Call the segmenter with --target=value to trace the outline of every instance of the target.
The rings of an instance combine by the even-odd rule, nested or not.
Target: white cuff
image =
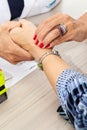
[[[9,6],[7,0],[0,0],[0,25],[4,22],[9,21],[11,17]]]
[[[31,9],[34,4],[35,0],[24,0],[24,9],[23,10],[20,18],[23,18],[27,16]]]

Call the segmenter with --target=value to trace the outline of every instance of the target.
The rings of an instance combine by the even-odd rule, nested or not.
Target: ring
[[[67,29],[65,25],[63,24],[59,24],[57,27],[57,29],[61,32],[59,33],[63,36],[67,31]]]

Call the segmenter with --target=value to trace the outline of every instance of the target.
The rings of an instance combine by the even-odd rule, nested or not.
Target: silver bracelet
[[[45,52],[40,58],[37,65],[38,65],[38,66],[42,71],[43,69],[42,63],[43,61],[47,56],[53,54],[51,55],[56,55],[60,57],[60,55],[58,51],[54,50],[50,52]]]

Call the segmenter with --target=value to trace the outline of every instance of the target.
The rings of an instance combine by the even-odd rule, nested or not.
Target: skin
[[[38,27],[35,31],[33,35],[36,34],[37,36],[34,42],[35,44],[38,40],[38,44],[37,45],[42,48],[50,48],[54,47],[54,46],[64,42],[72,41],[76,41],[80,42],[86,39],[87,39],[87,12],[78,19],[77,20],[68,15],[59,13],[57,13],[57,14],[43,21]],[[22,25],[21,24],[20,22],[5,22],[0,28],[0,57],[4,58],[5,59],[11,63],[15,64],[21,61],[31,60],[33,59],[29,53],[22,48],[18,46],[15,42],[13,42],[9,35],[9,31],[14,28]],[[66,26],[67,30],[66,34],[62,36],[61,37],[60,32],[57,28],[58,24],[59,24],[62,23]]]
[[[21,25],[20,24],[19,22],[7,22],[3,24],[0,26],[0,57],[4,58],[5,59],[10,62],[10,63],[15,64],[21,61],[32,60],[32,58],[30,54],[22,48],[18,46],[15,42],[13,42],[9,34],[10,29],[12,29]]]
[[[40,58],[45,52],[49,52],[52,50],[48,49],[42,49],[35,45],[34,43],[33,36],[36,29],[35,25],[30,22],[29,22],[25,20],[21,20],[20,23],[21,21],[22,27],[20,28],[18,27],[13,29],[13,30],[10,31],[10,35],[13,40],[14,41],[20,46],[29,52],[35,59],[37,62]],[[55,55],[48,55],[42,62],[44,71],[53,88],[56,92],[56,82],[58,77],[61,73],[64,70],[70,67],[61,59],[57,56]]]
[[[23,20],[21,21],[20,21],[22,26],[21,27],[21,28],[18,27],[13,29],[13,30],[10,31],[10,35],[13,40],[20,46],[29,52],[35,59],[35,60],[39,61],[39,60],[46,52],[50,52],[52,50],[50,49],[42,49],[35,45],[35,41],[33,40],[33,36],[36,29],[36,27],[30,22]],[[47,56],[43,59],[42,63],[43,67],[43,69],[44,71],[54,90],[56,93],[56,83],[58,78],[63,71],[69,68],[70,68],[70,66],[60,58],[56,55],[51,54]],[[73,109],[74,111],[76,110],[74,109]],[[62,85],[61,86],[62,88]],[[74,99],[73,100],[74,102]],[[67,110],[67,107],[66,108]],[[79,111],[79,108],[78,109]]]
[[[45,44],[43,46],[44,49],[48,44],[50,44],[49,48],[54,47],[54,46],[64,42],[73,41],[81,42],[82,41],[86,39],[87,39],[87,13],[84,14],[78,19],[77,20],[66,14],[58,13],[53,16],[45,20],[41,23],[39,25],[36,30],[35,35],[37,35],[37,39],[35,39],[39,41],[38,45],[39,47],[41,43]],[[58,28],[57,27],[60,23],[61,25],[61,23],[65,25],[67,29],[67,32],[62,36],[61,37],[60,32]]]

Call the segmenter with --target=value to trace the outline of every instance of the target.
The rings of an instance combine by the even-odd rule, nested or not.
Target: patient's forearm
[[[59,57],[55,55],[50,55],[48,56],[44,59],[42,63],[43,65],[44,72],[45,72],[48,78],[48,79],[53,87],[53,88],[56,92],[56,83],[59,76],[65,69],[66,69],[70,67],[61,59]]]
[[[58,77],[61,73],[63,71],[68,68],[69,68],[69,65],[62,60],[62,59],[57,56],[52,54],[53,55],[47,55],[49,56],[45,57],[46,58],[42,61],[43,69],[46,75],[52,86],[55,91],[56,91],[56,82]],[[30,54],[34,56],[37,61],[45,52],[49,51],[51,50],[45,49],[41,49],[37,47],[30,49],[33,50],[29,53],[32,53]]]

